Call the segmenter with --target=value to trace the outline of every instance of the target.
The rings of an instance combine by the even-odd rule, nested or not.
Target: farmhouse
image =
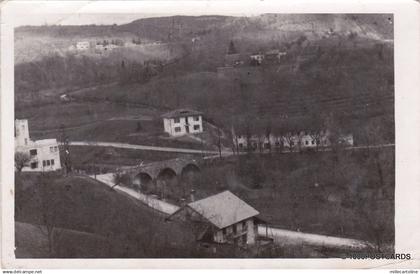
[[[29,155],[30,159],[28,166],[23,168],[22,171],[53,171],[61,169],[60,157],[59,152],[58,144],[56,139],[47,139],[32,141],[29,136],[28,120],[15,120],[15,153],[20,152]]]
[[[77,42],[76,47],[77,50],[88,50],[90,47],[90,43],[87,41],[79,41],[81,42]]]
[[[256,217],[259,212],[229,191],[225,191],[218,194],[199,200],[190,203],[182,207],[177,211],[167,218],[170,220],[180,220],[184,222],[191,222],[195,227],[196,240],[209,243],[226,244],[232,244],[240,246],[251,245],[255,244],[257,240],[257,225],[262,221]]]
[[[164,126],[164,131],[168,133],[172,136],[181,136],[187,134],[191,134],[203,132],[202,113],[200,112],[188,109],[179,109],[162,115]]]

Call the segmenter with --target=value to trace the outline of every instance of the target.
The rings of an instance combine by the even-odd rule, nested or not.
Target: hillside
[[[252,17],[204,16],[178,16],[140,19],[124,25],[100,26],[60,26],[22,27],[16,29],[16,48],[21,43],[31,44],[30,37],[57,39],[63,42],[81,38],[88,39],[103,35],[128,39],[138,37],[145,41],[162,41],[147,49],[148,53],[124,49],[102,56],[92,56],[87,53],[73,55],[68,53],[43,56],[30,52],[40,60],[16,64],[15,69],[16,108],[24,109],[36,100],[37,106],[56,103],[60,94],[71,93],[81,103],[91,104],[98,101],[114,104],[139,104],[162,112],[174,108],[186,107],[203,110],[212,121],[229,129],[233,124],[237,129],[265,132],[268,126],[276,131],[300,127],[333,113],[347,127],[352,128],[371,119],[383,120],[387,127],[393,123],[394,86],[393,57],[393,16],[385,15],[307,14],[303,15],[279,14],[264,14]],[[244,56],[272,49],[280,49],[287,53],[280,63],[255,66],[248,64],[224,71],[219,69],[225,66],[225,56],[230,42],[234,42],[237,52]],[[393,140],[393,133],[389,133],[389,140]],[[72,92],[82,87],[83,92]],[[154,63],[150,64],[144,62],[152,59]],[[391,127],[386,132],[394,132]]]
[[[318,39],[325,36],[334,35],[347,35],[354,33],[362,37],[384,41],[393,39],[392,15],[355,15],[351,14],[335,15],[323,14],[315,15],[309,14],[305,15],[287,14],[264,14],[259,16],[249,17],[207,16],[179,16],[148,18],[140,19],[127,24],[119,25],[103,25],[63,26],[59,25],[45,26],[22,26],[15,29],[15,45],[18,55],[25,55],[25,59],[17,56],[16,62],[31,60],[28,55],[47,55],[52,52],[61,53],[67,51],[68,47],[80,40],[94,42],[106,39],[120,39],[128,43],[134,38],[139,39],[144,43],[159,41],[167,43],[176,42],[186,42],[190,43],[192,38],[204,39],[217,37],[220,41],[228,39],[241,40],[259,44],[275,41],[283,43],[292,41],[302,35],[306,35],[310,39]]]

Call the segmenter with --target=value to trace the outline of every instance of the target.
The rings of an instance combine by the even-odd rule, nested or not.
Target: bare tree
[[[56,254],[59,238],[63,230],[57,227],[58,220],[61,215],[58,208],[56,204],[57,202],[51,194],[51,184],[53,183],[52,178],[48,174],[42,173],[41,179],[38,183],[38,187],[39,193],[38,197],[40,201],[40,222],[38,226],[42,234],[44,234],[47,239],[48,249],[48,253],[51,258]]]
[[[285,137],[283,137],[287,144],[290,152],[291,152],[294,150],[294,146],[295,144],[294,143],[295,139],[293,134],[290,132],[287,133],[283,136]]]
[[[24,167],[28,166],[30,161],[30,157],[28,153],[20,152],[16,152],[15,155],[15,167],[18,172],[21,172]]]

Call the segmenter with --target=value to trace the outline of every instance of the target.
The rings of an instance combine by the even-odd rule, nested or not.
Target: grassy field
[[[164,152],[154,151],[138,150],[124,149],[105,147],[72,146],[70,150],[71,159],[74,168],[89,171],[92,166],[102,167],[106,170],[114,170],[117,168],[124,166],[131,166],[140,164],[142,161],[144,164],[152,162],[167,160],[184,156],[189,154],[182,153]]]
[[[394,148],[388,148],[381,151],[362,151],[354,152],[344,151],[338,152],[296,153],[242,156],[238,159],[230,158],[229,160],[217,161],[202,168],[200,177],[190,186],[196,190],[196,200],[228,189],[253,206],[261,213],[261,217],[276,227],[306,232],[367,240],[385,246],[393,245],[394,239]],[[176,196],[179,192],[167,193],[172,201],[179,201]]]
[[[77,102],[61,103],[57,98],[57,102],[41,106],[42,108],[38,106],[19,108],[16,109],[16,119],[28,119],[30,130],[35,136],[39,134],[38,131],[47,132],[57,130],[57,132],[61,125],[71,128],[83,127],[85,125],[93,125],[102,121],[111,120],[122,119],[144,121],[149,121],[159,116],[160,113],[155,110],[145,107],[129,107],[122,105],[104,102]]]
[[[89,179],[78,177],[62,177],[56,175],[16,174],[16,204],[15,219],[17,223],[17,249],[22,251],[22,256],[61,257],[89,257],[93,256],[117,258],[126,257],[190,257],[192,249],[187,246],[192,242],[188,240],[189,234],[185,234],[185,228],[180,228],[177,224],[164,222],[164,217],[139,203],[117,193],[99,183]],[[37,246],[45,244],[45,240],[33,226],[50,224],[58,231],[67,230],[54,240],[54,248],[52,253],[45,254],[45,249],[38,250]],[[103,249],[99,252],[80,252],[65,243],[74,241],[76,244],[86,238],[90,238],[83,243],[90,246],[86,250]],[[27,242],[21,233],[32,233],[35,243]],[[25,187],[31,181],[32,185]],[[20,225],[25,222],[30,225]],[[111,246],[111,248],[104,248],[104,246]]]

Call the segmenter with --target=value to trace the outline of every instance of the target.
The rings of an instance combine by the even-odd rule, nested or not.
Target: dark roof
[[[259,214],[259,212],[239,198],[229,191],[225,191],[220,193],[188,204],[188,206],[201,215],[211,223],[220,229],[242,221],[255,216]]]
[[[193,116],[202,115],[203,113],[201,112],[189,109],[178,109],[164,114],[160,117],[165,118],[175,118],[180,117]]]

